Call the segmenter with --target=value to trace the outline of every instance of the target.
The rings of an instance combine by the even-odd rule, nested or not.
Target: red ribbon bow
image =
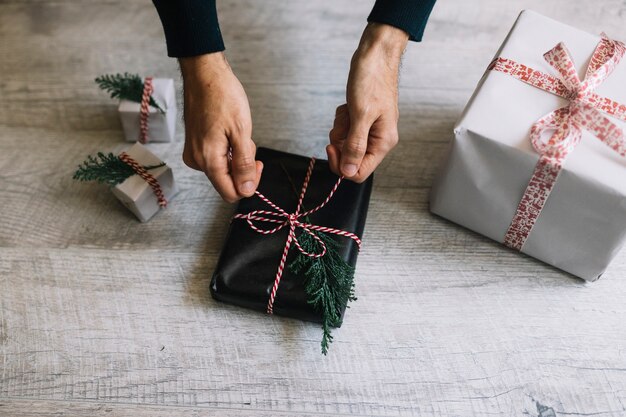
[[[594,51],[583,80],[579,78],[572,57],[564,44],[560,43],[544,55],[545,60],[559,73],[560,79],[511,60],[499,57],[492,62],[488,69],[505,73],[533,86],[567,99],[568,105],[553,111],[540,119],[532,126],[530,134],[531,143],[540,156],[532,177],[519,204],[515,215],[505,235],[504,244],[516,250],[521,250],[537,220],[570,152],[580,143],[583,129],[588,131],[621,155],[626,157],[626,140],[623,131],[601,112],[626,121],[626,106],[596,94],[594,90],[611,74],[625,54],[626,49],[623,43],[611,40],[602,33],[602,39]],[[542,134],[553,130],[551,137],[546,141],[542,141]]]
[[[310,210],[301,213],[303,200],[312,174],[316,158],[311,158],[299,198],[295,213],[288,213],[259,192],[254,193],[276,211],[260,210],[252,211],[246,214],[236,214],[232,219],[245,219],[253,231],[266,235],[273,234],[285,227],[289,226],[289,232],[270,295],[267,307],[267,313],[272,314],[277,291],[283,272],[287,256],[292,242],[294,242],[299,251],[308,257],[317,258],[323,257],[326,253],[327,249],[323,241],[312,231],[318,231],[347,237],[355,241],[360,250],[361,240],[356,234],[343,230],[301,222],[299,219],[316,212],[322,208],[330,201],[343,179],[341,176],[333,187],[326,199],[321,204]],[[318,253],[311,253],[304,250],[299,242],[295,232],[296,228],[300,228],[314,238],[319,244],[322,250]],[[262,229],[256,226],[252,221],[259,221],[278,224],[274,229]]]

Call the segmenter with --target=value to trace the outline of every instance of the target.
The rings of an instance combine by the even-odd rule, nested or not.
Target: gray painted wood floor
[[[149,146],[171,164],[182,190],[171,206],[147,224],[139,224],[104,188],[72,182],[71,173],[89,152],[122,150],[125,146],[114,103],[94,85],[93,78],[102,73],[127,71],[173,77],[181,87],[176,62],[166,57],[162,30],[153,6],[146,1],[2,0],[0,4],[0,416],[293,416],[297,415],[438,416],[625,416],[626,408],[626,251],[621,254],[601,281],[589,285],[427,213],[427,196],[433,177],[444,156],[455,120],[520,9],[531,8],[592,32],[604,32],[626,41],[625,1],[537,0],[439,0],[422,44],[410,44],[404,60],[401,82],[401,143],[379,169],[357,273],[357,301],[349,311],[327,358],[319,354],[319,326],[256,313],[212,301],[207,287],[227,228],[231,207],[221,202],[204,177],[181,164],[182,124],[175,143]],[[349,62],[372,1],[282,1],[220,0],[220,14],[230,60],[250,96],[257,144],[322,157],[335,106],[342,103]]]

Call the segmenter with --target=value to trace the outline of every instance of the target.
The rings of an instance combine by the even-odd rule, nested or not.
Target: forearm
[[[184,83],[206,83],[210,84],[212,80],[225,71],[230,71],[231,69],[223,52],[216,52],[190,57],[182,57],[178,59]]]
[[[370,57],[380,59],[397,70],[402,55],[405,49],[409,39],[409,35],[403,30],[390,25],[377,23],[369,23],[366,27],[363,33],[357,49],[352,60],[352,66],[359,60]]]

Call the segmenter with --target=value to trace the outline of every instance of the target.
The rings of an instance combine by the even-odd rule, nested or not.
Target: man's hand
[[[243,87],[232,71],[222,52],[193,57],[179,59],[184,82],[184,117],[186,134],[183,158],[185,164],[194,169],[204,172],[225,201],[234,202],[243,197],[251,196],[257,188],[263,166],[261,162],[255,160],[255,145],[251,138],[252,126],[249,104]],[[232,148],[232,163],[228,158],[229,148]]]
[[[330,132],[330,144],[326,148],[331,168],[335,172],[357,182],[362,182],[371,174],[398,141],[398,75],[401,56],[408,41],[408,33],[386,24],[370,23],[364,31],[359,46],[352,59],[347,86],[346,103],[337,108],[333,128]]]

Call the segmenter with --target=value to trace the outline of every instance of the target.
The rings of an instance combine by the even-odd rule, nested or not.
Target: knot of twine
[[[245,214],[236,214],[232,219],[245,219],[251,229],[261,234],[268,235],[273,234],[288,226],[289,231],[271,291],[267,307],[267,313],[272,314],[276,295],[285,266],[288,253],[293,242],[303,255],[313,258],[323,257],[327,252],[327,248],[324,242],[313,231],[333,234],[347,237],[355,241],[360,250],[362,240],[355,234],[348,231],[313,224],[300,221],[300,219],[318,211],[326,205],[332,198],[344,177],[339,178],[324,201],[313,209],[304,212],[302,205],[312,174],[315,163],[315,158],[311,158],[308,167],[295,212],[289,213],[274,203],[258,191],[254,193],[275,211],[255,210]],[[306,251],[301,245],[296,234],[297,228],[313,237],[321,249],[316,253]],[[277,224],[273,229],[262,229],[253,222],[263,222]]]

